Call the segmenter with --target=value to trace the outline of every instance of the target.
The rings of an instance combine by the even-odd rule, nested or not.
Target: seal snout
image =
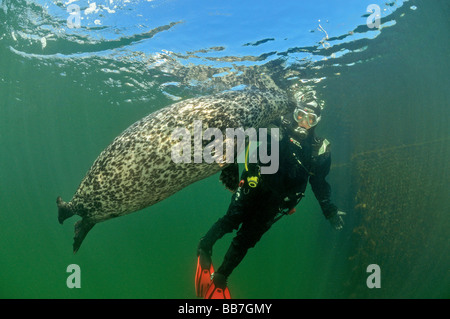
[[[64,220],[65,220],[73,216],[75,214],[74,213],[70,208],[68,204],[69,203],[64,202],[60,196],[58,196],[56,201],[58,208],[58,220],[60,224],[63,224]]]

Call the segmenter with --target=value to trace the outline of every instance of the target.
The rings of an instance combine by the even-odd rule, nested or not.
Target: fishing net
[[[351,297],[366,297],[369,291],[366,285],[367,272],[365,267],[374,263],[379,265],[382,271],[383,287],[391,286],[390,289],[380,289],[376,293],[381,297],[399,297],[407,295],[418,281],[423,280],[427,283],[427,275],[435,276],[448,261],[449,236],[447,232],[448,224],[448,214],[450,210],[448,193],[450,177],[449,162],[450,138],[363,152],[352,156],[350,166],[354,180],[352,184],[356,186],[354,202],[353,230],[351,241],[352,248],[348,258],[350,273],[346,284],[347,288],[352,290]],[[389,295],[382,294],[389,290]]]

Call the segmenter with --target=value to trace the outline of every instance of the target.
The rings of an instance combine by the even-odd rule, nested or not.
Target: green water
[[[449,63],[450,47],[446,34],[450,29],[448,17],[449,5],[447,1],[414,1],[395,14],[397,22],[368,43],[365,51],[342,56],[337,66],[329,61],[322,62],[320,71],[302,70],[307,75],[327,78],[314,86],[326,103],[326,111],[317,133],[331,140],[333,148],[333,167],[328,179],[333,188],[333,201],[347,214],[345,230],[334,232],[323,217],[310,189],[295,214],[279,221],[248,254],[230,278],[229,286],[235,298],[450,298],[449,187]],[[33,55],[35,48],[15,46],[5,22],[0,30],[0,189],[0,298],[195,298],[194,280],[197,241],[227,209],[231,195],[219,182],[217,175],[196,183],[158,204],[139,212],[99,224],[89,234],[76,256],[72,254],[73,218],[59,226],[55,201],[58,194],[68,201],[98,154],[119,134],[131,124],[149,113],[173,102],[158,85],[181,77],[132,58],[119,59],[99,55],[48,59]],[[81,270],[81,289],[68,289],[66,266],[77,263]],[[372,263],[381,266],[381,288],[368,289],[366,267]],[[215,245],[213,260],[218,265],[232,238],[231,233]],[[188,90],[178,87],[169,92],[183,98],[214,90],[205,87]],[[52,52],[62,52],[66,42],[47,42]],[[115,70],[126,68],[128,72],[107,73],[104,68]],[[145,88],[122,84],[134,82],[145,83]],[[412,12],[408,7],[413,5],[418,7]],[[368,187],[376,183],[375,192]]]

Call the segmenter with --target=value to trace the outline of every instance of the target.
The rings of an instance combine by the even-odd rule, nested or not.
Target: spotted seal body
[[[172,195],[192,183],[212,175],[225,167],[215,163],[173,163],[171,156],[172,147],[178,142],[171,137],[175,128],[184,127],[193,132],[194,121],[202,121],[203,128],[218,128],[225,134],[225,128],[256,128],[264,127],[289,109],[292,103],[286,94],[278,90],[259,91],[250,89],[249,91],[232,91],[204,97],[190,99],[176,103],[155,112],[134,123],[113,141],[97,158],[84,178],[70,202],[64,202],[59,196],[57,200],[59,221],[62,225],[64,220],[76,214],[83,218],[75,224],[74,252],[77,251],[88,232],[96,223],[137,211],[154,204]]]

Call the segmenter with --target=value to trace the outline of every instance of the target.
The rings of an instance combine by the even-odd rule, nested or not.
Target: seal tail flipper
[[[63,224],[64,220],[65,220],[71,217],[75,214],[71,208],[68,203],[64,202],[60,196],[59,196],[56,201],[58,209],[58,220],[60,224]]]
[[[75,254],[79,249],[84,239],[88,233],[93,227],[96,223],[88,222],[86,219],[82,219],[75,223],[75,233],[73,247],[73,253]]]

